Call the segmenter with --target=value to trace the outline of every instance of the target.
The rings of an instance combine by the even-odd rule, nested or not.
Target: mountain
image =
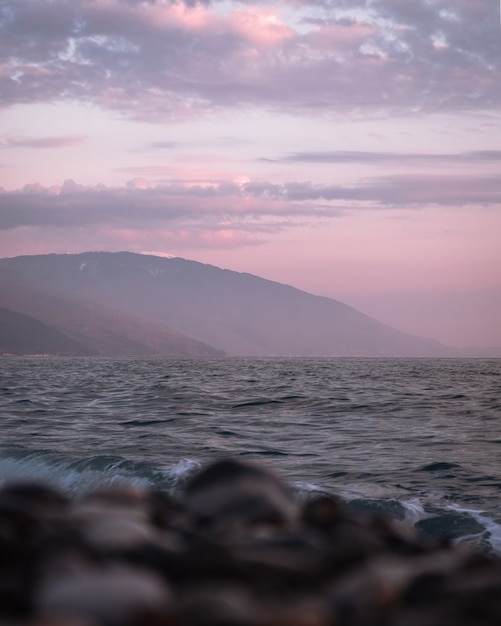
[[[246,273],[240,273],[180,258],[165,258],[129,253],[90,252],[79,254],[56,254],[0,259],[0,287],[10,285],[11,300],[7,304],[9,290],[3,288],[0,305],[31,315],[43,321],[52,320],[55,325],[78,342],[82,340],[80,329],[94,319],[113,315],[148,326],[149,331],[170,329],[221,350],[230,355],[267,356],[454,356],[455,352],[437,341],[405,334],[370,317],[334,299],[312,295],[291,286],[271,281]],[[111,329],[104,322],[100,327],[101,338],[93,344],[93,348],[106,338]],[[29,302],[20,307],[24,294],[31,294]],[[51,304],[47,310],[47,298]],[[58,314],[58,299],[61,307]]]
[[[224,356],[223,352],[165,326],[160,326],[80,298],[70,297],[33,284],[31,280],[14,279],[10,272],[0,270],[0,304],[9,309],[10,316],[6,313],[0,316],[0,354],[35,354],[121,356],[202,357],[217,357]],[[18,318],[13,318],[15,312]]]
[[[501,346],[486,347],[484,346],[472,346],[470,347],[462,348],[458,349],[460,356],[464,358],[501,358]]]
[[[55,327],[43,323],[31,316],[0,307],[0,354],[14,354],[18,355],[33,354],[51,354],[63,356],[78,355],[90,355],[94,353],[83,345],[73,340]]]

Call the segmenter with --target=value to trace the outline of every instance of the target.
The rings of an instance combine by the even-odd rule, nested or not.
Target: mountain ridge
[[[93,356],[97,354],[84,345],[79,343],[66,335],[59,329],[50,324],[46,324],[35,317],[0,306],[0,354],[19,355],[40,355],[51,354],[57,356]]]
[[[145,324],[153,332],[169,331],[213,348],[213,355],[256,356],[456,356],[458,352],[434,340],[403,333],[337,300],[312,294],[287,284],[268,280],[246,272],[238,272],[178,257],[168,258],[129,252],[86,252],[78,254],[27,255],[0,260],[0,285],[10,285],[17,293],[18,308],[23,293],[31,293],[31,304],[26,304],[22,313],[36,317],[36,293],[40,299],[52,297],[52,311],[57,309],[54,300],[58,298],[82,308],[96,307],[96,314],[124,316],[138,324]],[[72,328],[70,319],[62,330],[78,341],[78,328]],[[4,288],[0,306],[6,305]],[[74,314],[74,327],[80,325]]]
[[[12,349],[12,343],[5,335],[0,333],[0,353],[22,353],[26,354],[43,353],[72,356],[142,356],[179,357],[224,357],[224,352],[192,339],[166,326],[160,327],[134,317],[83,299],[68,297],[64,294],[54,293],[50,290],[44,290],[28,281],[20,286],[10,277],[5,277],[0,271],[0,303],[21,315],[27,316],[62,334],[70,341],[78,345],[79,349],[62,350],[56,345],[41,351],[33,347],[43,342],[43,338],[36,336],[32,347],[27,346],[22,350],[23,340],[19,341],[18,351]],[[10,333],[18,333],[19,329],[12,325]],[[18,319],[19,324],[26,323]]]

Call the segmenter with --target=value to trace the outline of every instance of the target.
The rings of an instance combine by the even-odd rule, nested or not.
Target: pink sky
[[[337,298],[402,330],[439,339],[451,345],[501,346],[501,37],[498,0],[317,0],[266,2],[214,0],[2,0],[0,10],[0,256],[96,250],[125,250],[180,256],[288,283],[310,292]]]

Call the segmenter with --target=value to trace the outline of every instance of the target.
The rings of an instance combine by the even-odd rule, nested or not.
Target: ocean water
[[[212,460],[228,456],[269,467],[289,484],[299,497],[308,498],[323,493],[339,495],[351,508],[368,513],[381,512],[414,525],[422,535],[447,536],[457,542],[472,542],[482,550],[501,554],[501,359],[368,359],[234,358],[203,360],[61,358],[41,357],[0,357],[0,483],[24,480],[43,480],[74,494],[99,487],[123,482],[177,492],[191,475]]]

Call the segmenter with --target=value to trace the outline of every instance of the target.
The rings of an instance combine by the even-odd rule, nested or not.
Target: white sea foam
[[[301,481],[292,481],[290,484],[293,491],[299,498],[306,500],[320,496],[332,496],[332,494],[323,489],[319,486],[309,482]]]
[[[183,459],[171,467],[159,469],[149,464],[132,462],[120,457],[98,456],[75,460],[53,452],[24,450],[20,448],[12,450],[2,450],[0,454],[0,485],[16,482],[41,482],[55,486],[69,493],[80,493],[113,485],[126,484],[145,489],[158,486],[165,488],[174,488],[200,467],[200,462],[189,459]]]
[[[452,504],[446,507],[460,513],[465,513],[472,517],[476,521],[483,526],[485,530],[479,533],[462,537],[459,542],[473,540],[477,540],[483,537],[487,540],[493,552],[501,555],[501,524],[486,515],[485,511],[467,508]]]
[[[174,465],[161,468],[161,472],[172,484],[172,488],[175,489],[185,482],[188,478],[201,469],[202,465],[200,461],[188,458],[183,458]]]
[[[422,520],[433,516],[432,514],[426,512],[419,498],[413,498],[408,500],[400,502],[405,510],[405,514],[404,521],[410,525],[414,525],[418,522]]]
[[[30,481],[41,482],[58,487],[69,493],[83,492],[107,486],[119,484],[133,484],[139,487],[147,487],[151,485],[151,481],[132,472],[120,467],[120,463],[112,463],[100,469],[83,466],[79,468],[72,467],[68,461],[48,459],[35,455],[28,455],[23,458],[9,457],[0,459],[0,466],[1,484]]]
[[[367,499],[396,500],[408,494],[408,492],[393,485],[385,485],[369,482],[361,482],[346,484],[341,484],[336,488],[336,492],[343,500],[351,500],[361,498]]]

